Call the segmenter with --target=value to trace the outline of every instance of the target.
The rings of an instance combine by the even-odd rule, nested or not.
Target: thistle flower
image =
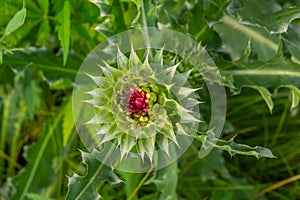
[[[128,58],[118,49],[118,54],[116,66],[112,66],[104,61],[99,65],[99,69],[103,72],[101,76],[95,76],[87,74],[95,83],[97,86],[87,93],[93,98],[85,101],[95,107],[96,113],[94,117],[85,123],[88,125],[95,125],[98,127],[95,132],[99,138],[99,144],[102,145],[108,142],[116,142],[120,150],[121,160],[132,152],[139,154],[143,161],[147,156],[151,163],[156,150],[161,149],[165,154],[170,155],[169,148],[170,143],[176,144],[177,148],[181,148],[177,136],[180,134],[188,135],[194,125],[198,124],[199,120],[194,111],[195,106],[199,103],[192,94],[197,90],[187,87],[187,80],[191,71],[179,74],[176,70],[181,63],[176,63],[174,58],[170,63],[164,63],[163,54],[163,49],[158,52],[153,58],[146,53],[145,58],[142,62],[132,48]]]

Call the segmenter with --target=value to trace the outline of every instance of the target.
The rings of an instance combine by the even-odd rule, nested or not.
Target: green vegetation
[[[18,200],[61,199],[114,199],[210,199],[214,200],[227,199],[280,199],[287,200],[300,199],[300,104],[300,0],[294,0],[135,0],[0,0],[0,200],[14,199]],[[205,82],[197,72],[191,71],[188,79],[193,88],[202,88],[196,92],[203,103],[199,105],[202,123],[194,136],[195,140],[185,153],[175,162],[163,169],[141,173],[129,173],[111,169],[93,157],[78,136],[74,121],[72,107],[72,96],[76,75],[83,61],[96,46],[110,37],[126,30],[144,27],[168,28],[192,37],[203,46],[214,61],[221,75],[227,98],[227,109],[225,125],[220,139],[215,138],[213,130],[206,130],[210,119],[210,98]],[[177,68],[177,73],[185,72],[190,69],[190,63],[165,52],[162,58],[165,63],[182,62],[182,66]],[[202,143],[214,142],[214,149],[204,158],[199,153]],[[145,52],[141,50],[136,53],[142,59]],[[170,107],[179,105],[170,100]],[[82,113],[82,106],[75,107]],[[148,154],[154,151],[145,150]],[[154,89],[149,86],[152,94]]]

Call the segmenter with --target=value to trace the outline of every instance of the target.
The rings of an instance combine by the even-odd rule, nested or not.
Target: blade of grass
[[[287,184],[295,181],[300,180],[300,174],[299,174],[297,175],[296,175],[292,177],[288,178],[277,183],[272,185],[271,186],[266,188],[257,194],[256,197],[258,197],[270,192],[283,186]]]
[[[58,125],[65,111],[66,110],[62,109],[54,120],[51,126],[49,126],[49,129],[44,139],[41,144],[39,151],[36,156],[32,163],[30,163],[31,167],[31,169],[26,178],[27,181],[20,187],[18,189],[14,196],[13,195],[12,199],[20,200],[24,199],[29,190],[31,185],[34,180],[33,179],[37,172],[39,164],[45,151],[46,151],[46,148],[53,134],[55,129]],[[29,167],[28,165],[27,168]]]
[[[1,119],[1,127],[0,144],[0,151],[5,152],[6,135],[6,131],[8,123],[9,117],[10,97],[8,95],[3,104],[3,111]],[[4,159],[0,159],[0,172],[2,178],[4,173],[4,167],[5,161]],[[1,154],[0,156],[2,157]]]

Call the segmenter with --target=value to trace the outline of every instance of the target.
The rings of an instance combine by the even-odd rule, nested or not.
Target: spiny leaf
[[[188,133],[186,133],[186,132],[180,123],[176,123],[177,133],[178,134],[184,135],[188,135]]]
[[[173,82],[175,82],[175,85],[173,86],[182,87],[187,83],[185,82],[187,82],[190,75],[192,71],[192,69],[183,73],[176,74],[173,79]]]
[[[119,138],[119,143],[121,154],[121,160],[127,155],[134,146],[136,143],[136,139],[132,136],[128,134],[124,133],[126,134],[124,134],[120,137]]]
[[[129,58],[129,66],[131,69],[138,66],[138,65],[142,64],[141,60],[140,60],[135,51],[133,45],[131,45],[131,50]]]
[[[162,137],[160,138],[162,139],[156,139],[157,141],[157,143],[162,150],[166,153],[168,157],[170,157],[169,150],[169,145],[168,138],[164,136]]]
[[[120,133],[116,131],[117,127],[114,123],[113,125],[112,125],[108,128],[107,132],[99,136],[103,136],[101,137],[100,138],[100,142],[101,140],[100,144],[104,144],[106,142],[113,140],[113,139],[118,137],[119,136],[118,133]],[[103,133],[99,131],[98,130],[97,134]],[[102,128],[107,128],[105,127],[104,127]],[[103,130],[104,129],[100,130],[103,131]]]
[[[266,61],[271,59],[276,55],[279,45],[278,46],[279,41],[278,37],[269,34],[264,28],[253,25],[243,24],[236,19],[228,15],[225,15],[221,22],[214,25],[213,27],[220,35],[225,45],[225,49],[231,56],[233,60],[237,60],[241,58],[247,47],[249,39],[253,45],[253,49],[257,54],[258,58],[263,61]],[[236,42],[236,38],[239,38],[239,42]]]
[[[283,38],[284,41],[287,46],[289,51],[292,55],[292,61],[300,65],[300,33],[299,35],[300,29],[300,25],[297,23],[291,23],[293,24],[289,24],[289,27],[286,33],[282,34]]]
[[[198,99],[190,98],[186,98],[182,100],[181,101],[181,106],[182,104],[185,108],[189,109],[192,108],[201,103],[203,102],[196,100]]]
[[[14,16],[9,22],[4,32],[4,34],[1,39],[2,40],[11,33],[17,29],[24,24],[26,16],[26,10],[27,9],[23,8],[21,10],[17,12]]]
[[[118,46],[117,58],[118,68],[122,70],[128,70],[128,66],[129,62],[128,58],[123,54],[119,48]]]
[[[274,25],[275,20],[274,17],[276,13],[281,11],[282,7],[274,0],[263,1],[241,0],[234,0],[236,1],[231,1],[231,4],[227,7],[227,11],[233,16],[237,16],[242,24],[250,24],[255,26],[268,27],[269,30],[271,28],[267,25]]]
[[[67,61],[70,43],[70,34],[71,22],[70,18],[71,14],[70,0],[67,0],[63,1],[53,1],[54,5],[55,17],[56,22],[55,25],[55,30],[57,31],[58,37],[59,40],[63,50],[63,64],[65,65]]]
[[[100,16],[103,17],[107,16],[109,11],[110,11],[110,7],[111,5],[110,0],[89,0],[97,6],[99,7],[100,11]]]
[[[86,100],[82,102],[88,103],[100,108],[105,105],[109,103],[110,103],[109,100],[111,98],[104,96],[98,96],[100,97],[95,97],[92,99]]]
[[[99,66],[106,77],[109,77],[115,80],[115,81],[119,80],[117,79],[123,75],[123,72],[120,70],[116,68],[111,66],[104,61],[102,61],[105,65],[106,66],[97,65]]]
[[[100,10],[100,15],[102,19],[103,19],[101,24],[96,27],[96,30],[102,32],[106,35],[112,35],[115,33],[119,32],[121,30],[125,30],[131,28],[136,22],[140,14],[140,1],[127,1],[129,0],[124,1],[100,0],[91,0],[91,2],[92,2],[98,6]],[[124,9],[124,3],[126,3],[126,5],[127,9]]]
[[[207,149],[212,147],[227,151],[231,156],[233,156],[237,154],[244,155],[249,155],[254,156],[258,159],[262,157],[272,158],[276,158],[275,157],[269,149],[262,147],[259,146],[253,147],[248,146],[244,144],[240,144],[233,142],[234,138],[233,138],[228,141],[226,141],[216,138],[214,132],[210,130],[211,131],[208,131],[207,135],[200,135],[194,136],[195,138],[196,139],[202,143],[202,148],[203,148]],[[201,157],[203,155],[199,154],[200,158]]]
[[[240,93],[242,87],[255,86],[251,88],[257,89],[260,88],[266,88],[258,90],[262,95],[268,106],[270,110],[272,110],[273,104],[271,100],[271,94],[267,90],[273,91],[283,86],[288,85],[292,85],[298,88],[300,87],[300,78],[299,65],[286,58],[275,59],[275,60],[271,62],[263,63],[256,61],[252,60],[247,63],[247,67],[238,65],[233,67],[232,64],[228,64],[222,63],[225,65],[221,68],[227,66],[225,71],[225,69],[221,71],[222,75],[228,75],[232,76],[232,85],[235,87],[231,90],[236,94]]]
[[[175,74],[177,67],[181,64],[180,62],[163,70],[156,76],[159,81],[164,84],[170,84],[172,81]]]
[[[293,6],[282,10],[278,12],[274,15],[272,17],[272,21],[276,24],[271,27],[271,33],[282,33],[287,32],[288,27],[291,22],[295,19],[300,18],[300,7],[298,6]]]
[[[95,98],[104,97],[110,98],[112,94],[112,88],[108,87],[104,88],[96,88],[90,91],[86,92],[88,94]]]
[[[88,76],[93,80],[95,84],[102,88],[107,88],[111,86],[113,82],[111,79],[112,78],[100,76],[94,76],[89,74],[85,74]]]
[[[97,128],[97,133],[98,135],[102,135],[109,134],[109,130],[111,126],[111,124],[103,124],[98,130]]]
[[[81,153],[83,161],[87,168],[86,172],[84,176],[80,176],[75,174],[68,179],[68,192],[65,200],[83,200],[87,199],[92,200],[97,200],[101,198],[101,197],[97,191],[97,187],[98,188],[102,182],[107,181],[111,184],[117,184],[123,182],[113,173],[112,169],[106,166],[96,159],[93,154],[82,152]]]
[[[114,121],[113,114],[110,112],[104,111],[101,113],[96,115],[91,119],[87,122],[84,124],[95,124],[95,125],[103,123],[112,123]]]
[[[179,118],[180,122],[183,123],[199,122],[201,121],[197,119],[191,114],[189,114],[193,112],[189,110],[180,105],[179,103],[172,99],[167,99],[165,103],[165,108],[168,112],[168,115],[174,117],[172,116]],[[188,103],[188,101],[185,102]],[[185,105],[184,103],[183,105]]]
[[[172,87],[172,90],[176,91],[175,92],[176,95],[177,93],[177,97],[180,101],[181,100],[187,97],[193,93],[200,89],[200,88],[195,89],[186,87]]]
[[[154,137],[142,138],[138,139],[138,151],[141,156],[142,160],[144,161],[145,157],[144,159],[145,153],[149,158],[150,162],[152,163],[154,149],[155,147],[155,137],[153,136]]]
[[[155,63],[159,65],[160,66],[162,66],[164,64],[163,55],[164,48],[161,49],[157,52],[155,56],[152,60],[152,63]]]

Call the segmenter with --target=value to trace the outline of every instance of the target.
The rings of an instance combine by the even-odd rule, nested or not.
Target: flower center
[[[150,121],[150,116],[149,111],[153,105],[159,102],[159,89],[156,85],[150,84],[146,84],[136,89],[131,89],[131,91],[129,97],[127,101],[128,115],[136,124],[142,126],[146,126]]]
[[[133,91],[129,98],[129,103],[128,101],[129,109],[129,110],[132,115],[143,115],[147,114],[149,106],[150,96],[150,94],[141,89],[137,89]]]

